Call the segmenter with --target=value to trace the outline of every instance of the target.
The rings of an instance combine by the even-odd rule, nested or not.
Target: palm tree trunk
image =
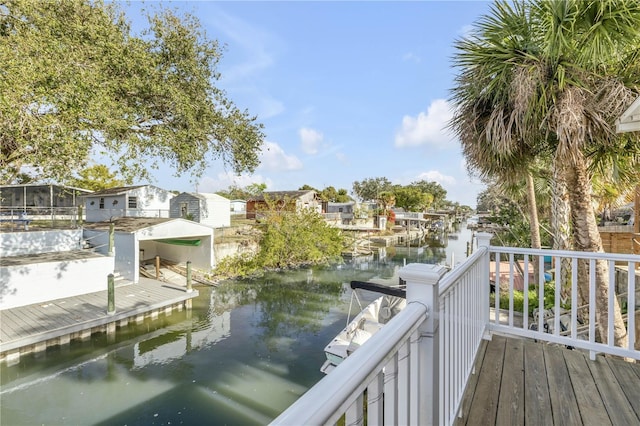
[[[566,178],[567,168],[566,160],[560,158],[556,154],[553,161],[552,213],[551,222],[553,237],[553,250],[573,250],[573,245],[571,222],[571,209],[569,195]],[[570,294],[571,284],[570,278],[571,264],[570,259],[566,258],[562,258],[560,267],[560,271],[556,271],[555,278],[559,284],[563,295]],[[578,297],[579,307],[588,303],[588,293],[583,294],[580,290]],[[583,316],[584,312],[578,312],[580,319],[584,320]]]
[[[553,250],[569,250],[572,248],[571,229],[569,193],[567,189],[566,174],[566,166],[563,161],[555,156],[553,163],[552,212],[551,223],[553,238]]]
[[[532,173],[529,170],[526,175],[527,192],[530,220],[529,219],[531,236],[531,247],[535,249],[540,249],[541,247],[540,227],[538,215],[534,182]],[[534,283],[538,283],[539,281],[540,270],[539,263],[536,256],[533,260],[534,272]]]
[[[578,151],[573,153],[574,157],[572,162],[573,167],[566,168],[567,174],[567,182],[572,191],[570,191],[571,213],[574,230],[574,242],[577,250],[591,252],[603,252],[602,243],[598,229],[596,219],[591,200],[591,186],[589,177],[587,172],[586,161],[582,153]],[[596,318],[602,341],[606,341],[608,334],[608,302],[609,298],[608,265],[607,261],[597,261],[595,269],[596,281],[595,285],[596,297]],[[616,346],[626,348],[628,344],[628,334],[621,313],[617,298],[613,295],[614,342]],[[583,296],[589,293],[589,284],[587,280],[579,279],[579,285],[582,290]]]
[[[541,249],[541,242],[540,231],[536,200],[534,182],[531,172],[528,172],[526,176],[527,190],[528,202],[529,206],[530,222],[531,240],[531,244],[532,248],[537,249]]]

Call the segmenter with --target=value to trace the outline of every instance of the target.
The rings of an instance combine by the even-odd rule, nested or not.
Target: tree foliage
[[[108,167],[104,165],[93,165],[77,172],[77,176],[72,177],[65,181],[65,184],[79,188],[95,191],[103,190],[109,188],[122,186],[126,183],[131,183],[118,178],[116,174],[110,171]]]
[[[405,211],[418,212],[424,211],[429,206],[433,200],[433,195],[422,191],[418,188],[411,186],[399,186],[394,189],[395,201],[395,206],[404,209]]]
[[[247,111],[242,111],[213,83],[221,77],[217,69],[222,50],[217,41],[208,39],[196,18],[189,15],[179,16],[167,9],[148,16],[149,27],[139,34],[133,34],[117,3],[85,0],[49,1],[7,0],[0,4],[0,61],[2,68],[0,107],[0,182],[9,182],[27,169],[33,174],[60,181],[84,166],[93,153],[105,155],[114,162],[125,179],[137,178],[149,180],[151,170],[163,162],[172,166],[177,174],[189,173],[195,177],[200,176],[210,160],[221,160],[237,173],[254,170],[259,163],[258,155],[263,140],[262,127]]]
[[[286,199],[284,203],[278,203],[273,200],[266,199],[267,206],[260,214],[260,227],[261,233],[258,253],[254,256],[240,255],[234,258],[230,257],[225,259],[216,266],[216,275],[237,276],[242,276],[258,274],[267,269],[277,269],[297,267],[302,265],[315,264],[326,264],[340,261],[344,243],[344,237],[339,229],[328,225],[321,215],[312,209],[304,208],[297,211],[292,211],[286,207],[290,205]]]
[[[336,188],[332,186],[328,186],[322,190],[319,190],[307,184],[305,184],[298,189],[301,190],[312,190],[317,193],[321,200],[329,202],[339,203],[343,203],[351,201],[351,197],[349,197],[347,189],[341,188],[336,190]]]
[[[243,188],[236,185],[232,185],[226,190],[217,191],[216,194],[220,195],[224,197],[232,200],[236,199],[247,200],[254,197],[258,196],[267,189],[267,185],[264,183],[252,183]]]
[[[339,260],[343,247],[343,238],[339,229],[329,226],[320,214],[310,209],[302,209],[294,212],[283,210],[270,210],[265,213],[265,218],[262,222],[263,233],[260,242],[260,250],[256,257],[257,263],[264,268],[284,268],[307,264],[327,263]]]
[[[390,181],[385,177],[379,177],[375,178],[368,178],[358,181],[353,182],[353,193],[362,201],[378,201],[380,193],[391,191],[394,188]]]

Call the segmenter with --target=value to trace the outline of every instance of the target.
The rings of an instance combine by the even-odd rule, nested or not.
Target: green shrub
[[[544,309],[549,309],[555,307],[555,283],[553,281],[545,283],[544,289]],[[537,288],[530,288],[528,291],[528,315],[532,317],[534,309],[539,307],[538,293]],[[524,308],[524,291],[514,290],[513,299],[514,311],[519,312],[523,312]],[[509,296],[508,292],[502,291],[500,293],[500,309],[509,309]],[[562,308],[570,309],[570,304],[561,304]]]

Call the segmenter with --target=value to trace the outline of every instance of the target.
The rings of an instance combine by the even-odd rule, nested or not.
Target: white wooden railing
[[[500,305],[500,295],[510,306],[504,310],[506,317],[500,322],[498,314],[488,325],[489,331],[506,333],[589,350],[593,359],[598,352],[640,360],[640,351],[634,349],[636,338],[636,307],[640,301],[640,272],[635,267],[640,264],[640,255],[526,249],[499,247],[490,247],[490,253],[495,266],[496,281],[495,292],[492,296],[491,304],[496,311]],[[536,309],[532,318],[523,314],[521,325],[514,320],[515,279],[521,278],[523,288],[537,287],[537,300],[545,300],[546,309]],[[614,304],[622,308],[623,317],[626,321],[627,343],[625,347],[617,345],[614,338]],[[578,287],[581,266],[584,270],[584,276],[588,283],[588,301],[580,306]],[[608,285],[606,294],[599,290],[596,284],[598,262]],[[553,295],[545,297],[545,270],[551,275]],[[598,295],[606,298],[606,310],[597,313],[596,299]],[[566,271],[567,281],[563,289],[557,274],[563,267]],[[529,292],[522,292],[524,313],[529,311]],[[539,268],[538,281],[534,283],[531,271],[535,262]],[[606,335],[597,339],[599,329],[606,330]],[[523,274],[517,272],[516,262],[521,264],[520,269],[527,272]],[[597,327],[599,321],[605,321],[605,327]],[[552,258],[551,264],[545,263],[544,258]]]
[[[472,256],[443,277],[444,268],[437,265],[409,264],[400,271],[400,276],[407,284],[407,307],[357,350],[277,418],[273,421],[274,425],[303,424],[307,425],[336,424],[344,415],[345,425],[448,425],[453,423],[460,410],[466,384],[473,371],[474,362],[483,338],[491,338],[491,332],[518,336],[590,350],[593,358],[597,352],[640,359],[640,351],[634,349],[637,337],[634,308],[637,304],[639,287],[636,265],[640,265],[640,256],[631,255],[540,250],[488,246],[490,234],[478,233],[477,238],[479,248]],[[555,286],[552,297],[548,295],[546,303],[552,307],[537,310],[533,319],[527,314],[534,301],[529,299],[528,292],[523,292],[522,313],[516,310],[517,282],[527,289],[533,284],[531,263],[535,260],[539,268],[537,297],[544,301],[545,269],[552,272],[567,268],[571,289]],[[629,342],[623,347],[615,344],[613,335],[614,299],[627,306],[630,314],[625,316]],[[596,315],[596,264],[608,267],[609,294],[606,313]],[[589,287],[589,301],[586,306],[578,307],[578,268],[586,268]],[[607,320],[607,338],[596,339],[596,320]],[[495,292],[490,293],[490,262],[494,262]],[[616,279],[616,270],[629,272],[625,280]],[[583,327],[580,323],[581,316],[589,322]],[[552,265],[545,264],[544,259],[553,258]],[[537,325],[551,322],[548,328]],[[501,295],[504,307],[500,309]]]

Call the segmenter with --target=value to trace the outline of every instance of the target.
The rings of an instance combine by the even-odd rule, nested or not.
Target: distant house
[[[341,203],[331,202],[326,202],[323,208],[326,218],[337,220],[340,224],[352,224],[354,217],[354,211],[356,207],[356,203],[353,201]]]
[[[230,215],[231,203],[229,199],[213,193],[191,193],[183,192],[170,200],[170,211],[169,216],[172,218],[181,218],[190,220],[216,228],[230,226]]]
[[[146,217],[169,218],[170,200],[175,196],[170,192],[151,185],[138,185],[140,186],[117,187],[95,192],[85,196],[86,222],[101,222],[110,220],[121,217]]]
[[[0,206],[3,212],[9,213],[13,210],[17,210],[25,212],[29,215],[40,215],[53,213],[60,214],[70,214],[77,209],[77,206],[82,205],[82,196],[93,193],[92,191],[74,187],[52,184],[20,184],[18,185],[0,185]],[[69,210],[64,213],[63,210]]]
[[[239,199],[235,199],[230,201],[230,206],[232,214],[243,214],[247,211],[246,210],[247,201]]]
[[[321,213],[322,209],[322,203],[317,193],[312,190],[303,190],[299,191],[275,191],[263,192],[260,196],[247,200],[246,215],[247,219],[255,219],[259,211],[266,211],[269,207],[269,203],[274,203],[277,208],[292,211],[297,211],[303,208],[309,208]]]

